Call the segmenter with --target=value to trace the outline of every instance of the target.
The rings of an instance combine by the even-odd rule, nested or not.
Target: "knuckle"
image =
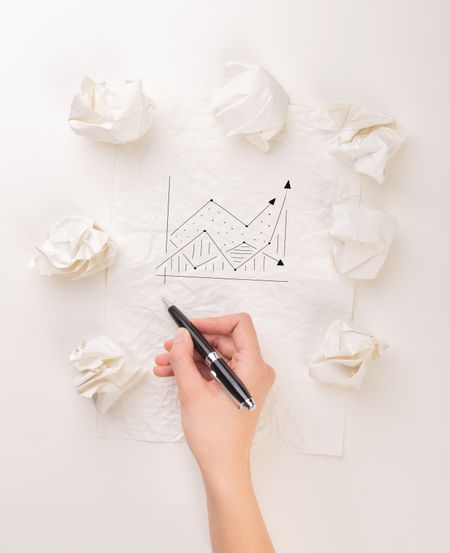
[[[242,312],[238,314],[241,320],[248,322],[252,322],[252,320],[251,315],[247,312]]]

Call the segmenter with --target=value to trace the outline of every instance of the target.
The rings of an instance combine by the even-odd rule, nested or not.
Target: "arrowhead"
[[[276,198],[273,199],[268,202],[268,203],[272,205],[273,206],[275,204]]]
[[[284,185],[284,189],[291,189],[290,181],[288,180],[285,186]]]
[[[277,264],[277,266],[284,266],[284,264],[282,260],[280,259]]]

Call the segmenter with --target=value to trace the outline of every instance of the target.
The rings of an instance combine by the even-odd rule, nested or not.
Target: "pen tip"
[[[171,305],[172,305],[166,298],[162,296],[161,298],[163,303],[168,310]]]

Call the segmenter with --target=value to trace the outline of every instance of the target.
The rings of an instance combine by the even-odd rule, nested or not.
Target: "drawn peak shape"
[[[234,265],[230,261],[226,254],[222,251],[215,241],[206,230],[204,230],[183,246],[177,249],[160,264],[156,268],[164,266],[167,270],[178,272],[185,270],[207,269],[212,270],[222,268],[234,269]]]
[[[263,256],[272,261],[277,263],[277,259],[262,251],[265,248],[257,249],[244,241],[230,249],[223,251],[209,233],[204,229],[200,234],[184,246],[178,249],[157,266],[157,269],[161,267],[170,272],[180,273],[192,270],[207,270],[212,271],[237,270],[244,267],[248,262],[252,263],[251,267],[256,270],[258,264],[265,271],[266,261]],[[283,265],[280,259],[277,265]]]
[[[210,199],[170,234],[169,243],[178,248],[182,247],[197,235],[202,229],[206,229],[222,250],[230,249],[244,241],[258,249],[266,244],[271,236],[276,224],[279,212],[278,205],[275,209],[276,198],[269,200],[263,209],[256,214],[250,221],[246,222],[232,213],[225,207],[219,204],[213,198]]]
[[[290,181],[286,182],[282,196],[272,198],[255,214],[251,220],[240,218],[212,198],[209,199],[169,234],[166,229],[166,258],[155,268],[164,270],[164,275],[179,274],[190,272],[189,278],[207,278],[204,273],[229,271],[245,273],[249,276],[255,272],[279,271],[285,264],[279,256],[285,251],[287,216],[286,202],[288,194],[287,190],[291,188]],[[203,276],[193,277],[193,273],[198,275],[200,271]]]
[[[232,262],[235,267],[242,265],[244,263],[257,252],[257,249],[244,241],[242,243],[226,251],[226,255],[230,258]]]

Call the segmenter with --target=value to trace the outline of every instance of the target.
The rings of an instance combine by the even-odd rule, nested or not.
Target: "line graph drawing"
[[[171,231],[170,226],[171,178],[169,176],[165,215],[166,225],[164,239],[164,255],[155,268],[157,276],[163,278],[165,284],[168,278],[211,278],[219,280],[254,280],[260,282],[288,282],[282,278],[286,264],[288,225],[288,198],[291,185],[289,180],[282,186],[279,194],[267,201],[265,205],[247,218],[239,217],[230,209],[210,198]]]

